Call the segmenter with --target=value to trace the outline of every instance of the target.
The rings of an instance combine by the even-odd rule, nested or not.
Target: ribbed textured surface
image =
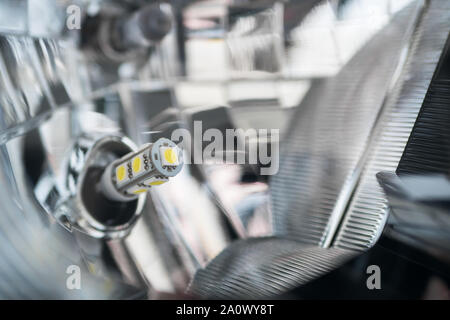
[[[271,185],[275,231],[281,237],[243,240],[229,247],[204,269],[198,272],[191,286],[191,292],[207,298],[266,298],[303,284],[330,271],[373,244],[382,230],[387,214],[386,199],[376,180],[375,174],[380,171],[394,171],[397,167],[429,87],[450,29],[450,2],[433,1],[425,10],[415,31],[407,60],[393,88],[388,90],[389,81],[393,75],[401,44],[400,29],[407,26],[408,9],[399,15],[389,29],[382,30],[343,70],[336,78],[316,83],[297,112],[283,149],[279,175],[274,178]],[[445,159],[431,144],[436,135],[449,141],[448,130],[441,134],[449,120],[449,98],[448,81],[439,81],[431,86],[428,95],[435,98],[416,125],[417,140],[410,140],[411,153],[427,150],[433,155],[423,158],[426,163]],[[318,247],[325,244],[327,236],[333,236],[329,228],[333,219],[338,229],[329,248]],[[342,198],[343,190],[348,193],[348,198]],[[299,241],[287,240],[286,236]],[[298,241],[312,245],[302,245]],[[439,115],[443,118],[437,121]]]
[[[336,248],[324,248],[313,246],[303,246],[294,241],[269,237],[244,240],[236,242],[230,246],[212,261],[204,270],[200,270],[196,275],[190,287],[190,292],[203,298],[222,299],[236,299],[243,298],[250,299],[267,298],[287,291],[314,279],[338,267],[355,255],[354,252]]]
[[[394,62],[400,48],[400,23],[407,15],[405,10],[388,29],[384,30],[352,60],[336,78],[316,83],[298,111],[285,143],[280,172],[271,183],[275,231],[280,237],[244,240],[234,244],[225,250],[204,269],[198,272],[191,286],[191,292],[206,298],[266,298],[306,283],[330,271],[373,244],[382,230],[386,217],[386,199],[376,180],[375,174],[380,171],[394,171],[400,160],[430,84],[450,29],[450,2],[434,1],[425,10],[414,34],[408,57],[393,88],[388,91],[388,84],[394,71]],[[425,163],[433,162],[437,166],[438,160],[445,160],[431,141],[438,135],[450,141],[449,131],[441,132],[450,121],[448,81],[439,81],[431,86],[424,105],[428,106],[414,128],[417,139],[412,138],[409,145],[411,153],[428,151],[432,156],[422,157]],[[329,248],[323,248],[316,245],[324,245],[331,221],[337,213],[341,214],[338,218],[337,232]],[[341,193],[346,187],[349,194],[340,204]],[[297,241],[287,240],[287,236],[314,245],[302,245]],[[430,104],[428,96],[436,98]],[[334,209],[341,206],[341,212]],[[357,181],[350,183],[356,177]]]
[[[445,59],[441,59],[440,70],[435,76],[430,87],[426,97],[399,165],[397,172],[399,174],[426,174],[441,173],[446,175],[450,175],[450,53],[448,48],[450,44],[448,39]]]
[[[432,98],[424,100],[428,89],[446,41],[450,27],[450,1],[432,1],[430,5],[425,11],[420,24],[416,32],[410,54],[402,73],[391,94],[378,124],[370,148],[370,153],[359,183],[335,241],[334,246],[351,249],[363,250],[373,245],[383,228],[387,215],[387,201],[384,194],[375,177],[376,173],[383,171],[395,171],[403,152],[423,102],[426,109],[417,129],[417,136],[406,153],[415,158],[410,161],[412,167],[420,159],[426,158],[437,166],[440,160],[446,160],[436,150],[446,142],[437,138],[437,126],[449,130],[450,102],[448,82],[437,83],[430,88],[429,96],[433,98],[438,90],[440,98],[430,104]],[[447,157],[446,167],[448,169],[450,158]],[[426,139],[426,147],[421,143]],[[447,135],[447,147],[450,135]],[[421,134],[426,130],[428,134]]]
[[[287,237],[309,244],[324,245],[328,238],[332,236],[344,212],[346,204],[351,193],[355,169],[367,146],[367,142],[394,73],[400,59],[400,55],[405,43],[405,35],[415,20],[416,2],[397,14],[389,24],[372,38],[348,63],[337,76],[314,84],[295,114],[291,127],[280,152],[280,172],[271,180],[271,188],[275,235]]]

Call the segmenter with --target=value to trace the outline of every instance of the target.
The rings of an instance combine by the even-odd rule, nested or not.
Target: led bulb
[[[182,152],[172,141],[162,138],[157,141],[153,144],[144,145],[141,149],[136,152],[129,153],[120,159],[115,161],[106,168],[102,178],[102,187],[106,196],[112,200],[127,201],[134,199],[140,194],[144,193],[152,187],[167,183],[170,176],[174,176],[182,169]]]

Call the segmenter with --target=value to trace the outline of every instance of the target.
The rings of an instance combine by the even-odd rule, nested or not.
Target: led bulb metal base
[[[168,181],[169,177],[173,177],[181,170],[183,162],[181,149],[177,147],[175,143],[165,138],[162,138],[152,144],[147,144],[137,151],[128,154],[112,163],[106,168],[101,180],[101,190],[107,198],[117,201],[128,201],[136,199],[138,195],[147,191],[153,186],[160,185]]]

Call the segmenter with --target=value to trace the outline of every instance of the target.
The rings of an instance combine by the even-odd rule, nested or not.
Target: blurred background
[[[124,299],[266,297],[303,298],[449,298],[450,226],[450,117],[449,106],[450,62],[448,38],[450,27],[450,3],[443,0],[294,0],[288,1],[254,0],[153,1],[147,0],[0,0],[0,299]],[[279,158],[279,170],[273,176],[259,174],[268,163],[234,164],[204,158],[202,164],[185,164],[179,175],[133,202],[92,209],[88,204],[90,168],[103,168],[126,150],[170,136],[180,127],[194,133],[194,121],[202,121],[202,130],[253,129],[278,130],[279,135],[235,136],[247,148],[264,145]],[[383,292],[366,293],[366,266],[376,264],[392,276],[383,278]],[[68,289],[69,265],[80,268],[81,289]],[[234,147],[216,151],[219,156],[238,153]],[[204,149],[204,141],[190,150]],[[185,151],[185,160],[194,156]]]

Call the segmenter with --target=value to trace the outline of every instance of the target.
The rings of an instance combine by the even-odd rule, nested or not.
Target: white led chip
[[[169,179],[164,177],[152,177],[150,178],[145,180],[143,183],[148,186],[155,186],[160,185],[168,181],[169,181]]]
[[[129,181],[130,180],[127,166],[127,162],[116,167],[115,172],[115,176],[117,184],[117,185],[121,185]]]
[[[134,195],[138,195],[142,193],[147,192],[149,190],[148,188],[137,185],[138,186],[133,186],[126,190],[127,193],[130,194]]]
[[[144,163],[144,159],[145,160],[142,153],[136,156],[131,159],[131,165],[133,176],[133,177],[137,177],[145,173],[146,171]]]
[[[161,161],[162,165],[167,166],[178,166],[180,163],[178,155],[178,149],[173,147],[161,147],[160,150]]]

